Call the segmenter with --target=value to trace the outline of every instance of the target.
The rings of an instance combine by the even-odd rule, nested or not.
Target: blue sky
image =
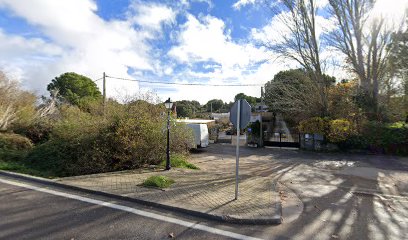
[[[225,0],[221,1],[209,0],[149,1],[141,0],[29,0],[0,0],[0,68],[22,82],[23,86],[40,94],[46,94],[46,86],[54,77],[66,72],[74,71],[94,79],[100,78],[103,72],[111,76],[143,80],[189,83],[228,84],[262,84],[271,79],[279,71],[298,66],[294,62],[278,61],[275,55],[258,43],[272,39],[277,42],[285,31],[285,25],[278,21],[260,0]],[[154,92],[162,99],[169,97],[175,100],[190,99],[203,103],[214,98],[232,102],[234,95],[240,92],[255,96],[260,96],[260,86],[246,87],[208,87],[152,84],[140,83],[108,78],[107,83],[107,91],[109,96],[125,101],[137,94],[148,91]],[[330,26],[330,21],[323,16],[319,20],[322,26]],[[323,7],[327,4],[327,0],[318,0],[319,4]],[[336,74],[333,68],[329,74]]]

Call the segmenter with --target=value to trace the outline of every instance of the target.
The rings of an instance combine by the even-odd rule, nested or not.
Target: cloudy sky
[[[33,90],[39,95],[46,94],[46,86],[54,77],[66,72],[76,72],[94,79],[101,79],[103,71],[109,76],[148,81],[217,84],[263,84],[272,78],[278,71],[296,67],[294,63],[280,60],[260,44],[259,40],[272,39],[279,42],[279,35],[285,32],[284,26],[277,19],[259,0],[183,0],[175,1],[105,0],[0,0],[0,69],[20,80],[25,88]],[[163,99],[170,97],[174,100],[197,100],[203,103],[214,98],[230,101],[239,92],[254,96],[260,96],[260,86],[228,87],[171,85],[140,83],[107,78],[107,96],[123,99],[141,91],[154,91]],[[379,0],[376,11],[397,16],[401,15],[403,7],[408,1],[404,0]],[[322,16],[319,21],[320,26],[330,28],[330,21]],[[328,67],[327,74],[339,75],[338,69]],[[327,0],[319,0],[319,6],[323,7],[327,4]],[[329,51],[325,51],[326,56],[334,55]],[[101,80],[97,84],[101,88]]]

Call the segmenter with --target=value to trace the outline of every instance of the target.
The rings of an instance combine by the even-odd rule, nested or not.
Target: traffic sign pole
[[[240,133],[240,111],[241,105],[240,107],[241,100],[238,100],[237,117],[237,134],[236,151],[236,175],[235,192],[235,200],[239,199],[238,198],[238,192],[239,174],[239,151]]]

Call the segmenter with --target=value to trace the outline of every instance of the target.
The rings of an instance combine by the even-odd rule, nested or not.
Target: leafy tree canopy
[[[260,98],[250,96],[246,95],[243,93],[238,93],[234,98],[234,102],[238,100],[239,99],[244,99],[253,107],[255,106],[257,102],[260,102]]]
[[[102,95],[97,86],[91,79],[85,76],[73,72],[69,72],[63,74],[58,77],[54,78],[50,84],[48,84],[47,89],[53,96],[53,91],[58,91],[58,96],[59,100],[68,102],[74,105],[80,105],[81,101],[88,100],[94,100],[101,99]]]
[[[224,103],[221,99],[211,99],[213,100],[209,100],[205,105],[206,110],[210,113],[212,109],[212,112],[220,112],[223,108],[225,104]]]
[[[201,106],[199,102],[197,101],[181,100],[183,101],[178,101],[176,102],[177,110],[177,116],[180,117],[185,117],[192,118],[196,117],[196,113],[200,111]]]

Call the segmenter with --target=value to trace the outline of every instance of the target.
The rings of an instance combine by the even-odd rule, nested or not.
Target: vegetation
[[[58,93],[58,97],[60,101],[66,102],[75,105],[79,106],[89,101],[101,99],[102,95],[97,86],[92,80],[87,77],[71,72],[65,73],[53,79],[51,83],[47,85],[47,90],[50,91],[51,95]]]
[[[39,173],[49,176],[68,176],[121,170],[138,168],[145,165],[158,164],[165,159],[166,137],[165,130],[167,118],[162,113],[166,111],[162,103],[157,104],[141,99],[135,99],[125,104],[121,104],[111,100],[106,103],[105,112],[100,101],[95,101],[99,94],[90,89],[94,85],[87,83],[86,79],[79,80],[68,78],[78,74],[70,73],[57,77],[49,87],[52,91],[59,83],[66,87],[66,96],[53,96],[49,99],[43,99],[43,103],[36,108],[21,108],[21,111],[13,121],[8,121],[6,133],[0,133],[0,153],[3,169]],[[170,145],[171,151],[176,154],[185,154],[194,144],[193,132],[183,124],[176,124],[172,121]],[[24,116],[32,114],[31,119]],[[20,91],[17,86],[13,91]],[[35,107],[33,98],[31,105]],[[80,86],[86,86],[81,91]],[[78,89],[77,93],[71,89]],[[67,83],[71,81],[76,84]]]
[[[35,102],[36,98],[34,94],[21,89],[17,81],[12,79],[4,73],[5,72],[0,71],[0,131],[5,131],[10,128],[11,125],[19,122],[30,121],[33,115],[35,115]]]
[[[243,93],[238,93],[234,98],[234,102],[235,102],[240,99],[244,99],[250,104],[253,109],[255,108],[256,103],[261,101],[261,99],[259,98],[246,95]]]
[[[143,186],[147,187],[166,188],[170,187],[175,181],[172,179],[165,176],[159,175],[157,176],[152,176],[148,178],[143,182]]]
[[[180,168],[191,169],[200,170],[198,169],[200,168],[193,164],[188,162],[186,156],[181,154],[174,154],[170,156],[171,167]],[[160,163],[160,166],[164,166],[166,165],[166,161],[165,160]]]
[[[178,101],[176,102],[177,110],[177,117],[182,118],[195,118],[198,113],[201,112],[201,106],[199,102],[195,101],[181,100],[183,101]]]

